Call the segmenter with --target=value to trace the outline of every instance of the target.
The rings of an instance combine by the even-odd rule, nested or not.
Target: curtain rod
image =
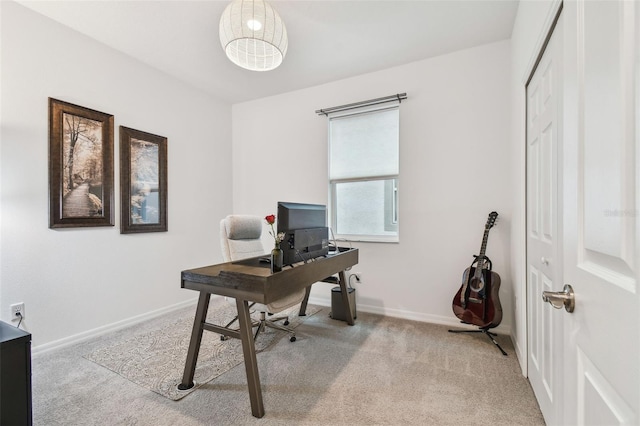
[[[373,99],[344,105],[316,110],[316,114],[321,115],[327,115],[327,116],[331,113],[353,109],[366,106],[378,105],[379,104],[396,101],[400,102],[405,99],[407,99],[407,93],[399,93],[401,94],[392,95],[380,98]]]

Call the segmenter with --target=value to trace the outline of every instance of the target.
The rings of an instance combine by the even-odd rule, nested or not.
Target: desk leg
[[[309,295],[310,297],[311,286],[307,286],[305,290],[305,296],[301,304],[299,312],[299,316],[306,316],[306,310],[308,303]]]
[[[350,304],[350,300],[348,296],[348,291],[346,279],[344,271],[339,271],[339,282],[341,290],[342,299],[345,310],[346,320],[349,325],[354,325],[354,319],[352,313],[352,308]]]
[[[246,373],[252,412],[252,416],[259,418],[263,417],[265,413],[262,396],[260,382],[254,341],[252,331],[252,323],[249,312],[248,301],[236,299],[237,310],[240,329],[239,328],[242,343]]]
[[[210,297],[210,293],[200,292],[190,343],[185,364],[185,367],[182,381],[180,385],[178,385],[178,389],[182,390],[191,389],[194,385],[193,380],[204,328],[203,327],[207,314]]]

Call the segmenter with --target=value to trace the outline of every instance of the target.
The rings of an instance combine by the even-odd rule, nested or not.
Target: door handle
[[[541,263],[547,265],[548,267],[549,263],[549,259],[548,259],[543,256],[542,258],[541,256]]]
[[[567,312],[572,313],[575,307],[575,301],[574,292],[572,288],[569,284],[565,284],[562,292],[543,291],[542,296],[543,301],[550,303],[554,308],[559,309],[564,307]]]

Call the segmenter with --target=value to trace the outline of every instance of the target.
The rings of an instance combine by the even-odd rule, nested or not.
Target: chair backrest
[[[235,261],[252,257],[261,256],[266,254],[261,238],[263,227],[263,218],[257,216],[247,215],[230,215],[221,220],[220,225],[220,240],[223,258],[225,262]]]
[[[266,255],[267,253],[263,246],[261,238],[263,227],[263,218],[257,216],[245,215],[230,215],[220,221],[220,239],[223,257],[225,262],[235,261],[247,258]],[[257,303],[257,309],[264,309],[269,312],[276,313],[300,303],[305,299],[305,289],[302,289],[292,294],[290,294],[265,306]]]

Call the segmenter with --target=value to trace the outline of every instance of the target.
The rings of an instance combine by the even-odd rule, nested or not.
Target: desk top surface
[[[284,267],[281,272],[271,273],[269,265],[259,262],[259,257],[239,261],[213,265],[182,271],[181,276],[183,288],[201,291],[263,303],[268,303],[295,291],[308,286],[358,263],[358,249],[341,248],[338,252],[314,259],[305,263],[300,262],[291,266]]]

